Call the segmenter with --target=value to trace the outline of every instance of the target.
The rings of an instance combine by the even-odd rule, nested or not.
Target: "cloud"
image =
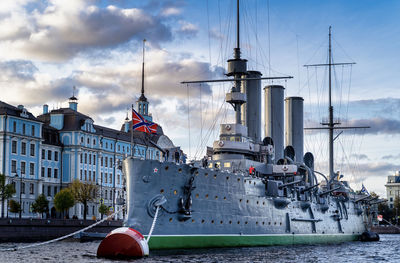
[[[162,16],[168,17],[169,16],[176,16],[181,14],[182,12],[183,11],[179,8],[175,7],[167,7],[163,9],[160,14]]]
[[[103,8],[92,5],[88,5],[93,1],[74,0],[66,1],[53,0],[48,2],[47,6],[41,10],[35,9],[31,12],[26,11],[12,12],[11,16],[3,17],[0,21],[0,47],[9,49],[11,55],[22,57],[30,56],[34,58],[46,61],[60,61],[71,58],[81,52],[95,48],[103,48],[113,47],[131,40],[141,40],[145,38],[157,45],[159,43],[172,40],[171,29],[157,17],[137,8],[121,8],[111,5]]]
[[[195,38],[199,30],[197,26],[193,24],[186,21],[181,21],[183,20],[179,21],[180,27],[176,32],[182,37],[187,38]]]
[[[386,160],[395,159],[399,159],[400,157],[400,153],[396,155],[389,154],[389,155],[382,156],[381,159]]]
[[[352,154],[351,153],[350,158],[361,160],[369,160],[368,156],[364,154]]]

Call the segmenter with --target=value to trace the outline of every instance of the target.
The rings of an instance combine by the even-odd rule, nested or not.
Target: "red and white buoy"
[[[149,254],[149,249],[147,241],[141,233],[131,228],[127,227],[120,227],[110,232],[103,240],[100,244],[97,251],[97,257],[114,258],[128,258],[148,256]]]

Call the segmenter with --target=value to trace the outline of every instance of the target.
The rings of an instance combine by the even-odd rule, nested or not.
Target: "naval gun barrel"
[[[387,200],[381,200],[371,203],[368,204],[373,205],[374,205],[387,202]]]
[[[356,201],[356,203],[366,199],[370,197],[370,195],[368,195],[363,197],[362,197],[354,201],[355,203]]]
[[[326,195],[341,188],[340,186],[335,188],[334,188],[321,193],[318,195],[322,196]]]
[[[319,184],[316,184],[312,186],[305,188],[302,190],[301,189],[301,193],[303,193],[311,190],[314,189],[314,188],[319,186],[321,184],[317,183]]]
[[[285,187],[301,183],[302,181],[303,180],[298,180],[296,181],[295,181],[288,183],[280,185],[279,186],[278,188],[281,189]]]

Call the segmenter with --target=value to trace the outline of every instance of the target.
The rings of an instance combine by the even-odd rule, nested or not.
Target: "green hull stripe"
[[[262,246],[281,245],[311,244],[322,243],[336,243],[341,242],[354,241],[359,239],[359,235],[341,234],[325,234],[309,235],[294,234],[290,235],[198,235],[186,236],[182,235],[172,236],[152,236],[149,242],[149,249],[167,249],[190,248],[228,247]]]

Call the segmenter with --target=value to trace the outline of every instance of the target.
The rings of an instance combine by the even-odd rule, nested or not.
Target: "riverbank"
[[[400,234],[400,228],[399,226],[385,225],[381,225],[379,226],[375,226],[371,227],[371,231],[375,232],[379,234]]]
[[[94,220],[66,219],[29,219],[3,218],[0,221],[0,242],[27,242],[44,241],[60,237],[74,232],[98,222]],[[122,220],[110,220],[101,223],[98,225],[86,231],[92,233],[108,233],[114,229],[122,226]]]

